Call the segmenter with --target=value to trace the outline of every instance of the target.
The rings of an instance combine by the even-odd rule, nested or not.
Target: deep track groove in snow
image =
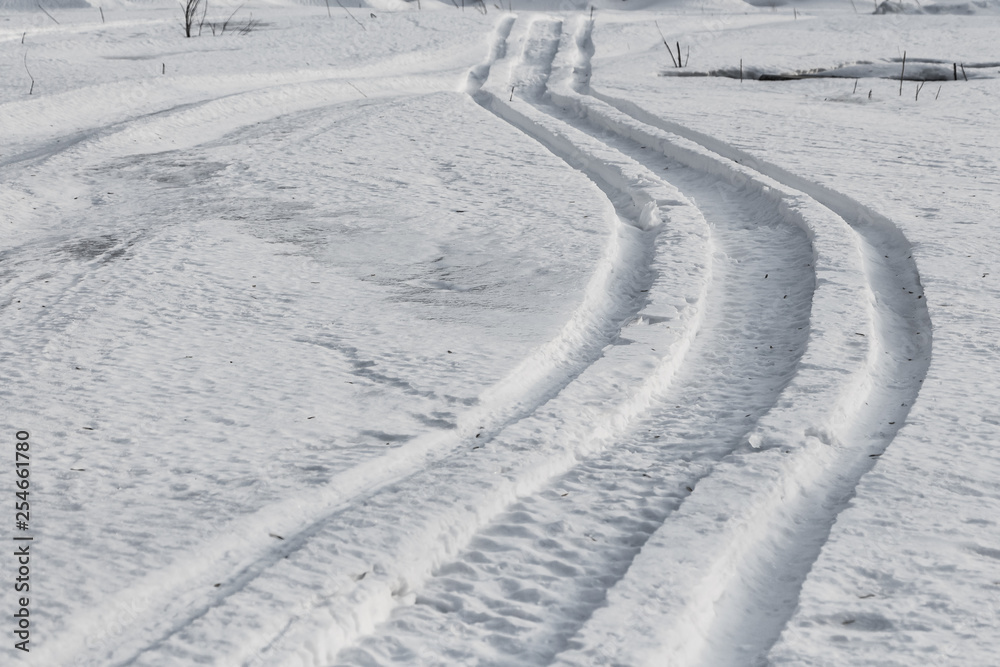
[[[626,435],[602,453],[585,460],[532,495],[525,497],[481,531],[455,560],[440,567],[435,578],[417,594],[415,605],[401,608],[375,636],[341,655],[338,664],[547,664],[596,607],[604,603],[605,591],[623,575],[644,543],[718,460],[743,443],[758,416],[768,410],[792,372],[804,342],[811,280],[795,269],[806,265],[810,255],[805,237],[760,220],[748,220],[732,199],[741,199],[723,187],[708,196],[720,200],[706,206],[707,198],[698,197],[707,219],[714,224],[714,237],[719,253],[705,331],[696,339],[673,389]],[[441,652],[430,656],[417,652],[432,635]],[[755,282],[763,283],[761,289],[747,290]]]
[[[748,664],[761,658],[787,620],[802,582],[828,534],[831,523],[860,478],[889,443],[915,397],[929,356],[929,324],[920,299],[899,296],[919,283],[904,241],[894,237],[891,223],[882,221],[883,236],[824,229],[824,213],[809,201],[810,187],[804,196],[784,192],[695,151],[660,134],[629,126],[599,108],[579,109],[599,126],[662,149],[666,154],[729,179],[776,203],[793,202],[783,216],[814,235],[821,265],[847,274],[839,294],[825,286],[816,310],[809,369],[783,392],[783,401],[748,440],[766,449],[760,454],[737,454],[701,485],[675,525],[669,516],[683,495],[658,499],[641,519],[594,519],[594,508],[622,500],[624,484],[616,481],[613,491],[599,488],[618,449],[608,449],[600,464],[585,463],[535,497],[526,498],[477,537],[459,559],[443,567],[417,599],[418,605],[400,611],[384,630],[341,658],[350,663],[414,662],[436,664],[473,661],[497,664],[546,664],[567,642],[574,627],[581,629],[558,663],[588,664],[619,661],[625,664]],[[650,616],[646,645],[620,645],[616,628],[636,627],[636,618],[615,612],[615,601],[589,622],[588,614],[603,603],[602,592],[627,570],[621,593],[631,607],[661,587],[665,559],[708,518],[731,515],[706,553],[705,564],[679,565],[669,576],[685,582],[665,606],[641,605]],[[816,361],[844,346],[845,331],[831,334],[829,324],[868,331],[875,340],[842,359],[852,371],[821,367]],[[406,639],[429,635],[449,638],[439,656],[417,655]],[[830,303],[853,292],[852,316],[837,322]],[[809,404],[802,394],[814,382],[832,405]],[[645,556],[627,571],[654,526],[665,521]],[[540,47],[534,29],[525,40],[524,54],[554,52]],[[538,122],[507,111],[518,126],[533,134]],[[697,368],[698,343],[712,334],[700,335],[687,359]],[[731,502],[719,503],[724,487],[739,489]],[[532,62],[525,80],[551,68]],[[592,544],[595,535],[620,546],[616,549]],[[576,38],[578,46],[587,45],[589,28]],[[540,88],[527,86],[527,97],[541,97]],[[796,432],[805,434],[806,445],[796,449]],[[552,95],[572,107],[572,95]],[[900,354],[918,362],[907,369]],[[641,456],[642,447],[632,446],[629,453]],[[546,25],[539,33],[560,34]],[[666,633],[652,629],[666,622]]]
[[[132,611],[132,622],[154,625],[164,640],[194,621],[301,546],[353,498],[373,493],[408,476],[464,445],[485,445],[506,427],[531,414],[602,355],[602,349],[615,339],[623,323],[634,316],[642,303],[641,291],[648,286],[650,251],[641,234],[630,230],[611,236],[607,256],[596,269],[584,301],[556,339],[540,347],[505,378],[482,394],[480,404],[459,416],[458,430],[431,434],[336,476],[321,491],[294,497],[245,519],[207,547],[198,563],[182,562],[168,570],[154,573],[138,586],[121,593]],[[78,159],[77,153],[114,152],[131,137],[148,135],[150,123],[177,123],[175,116],[185,115],[188,122],[213,124],[224,113],[247,113],[254,117],[273,91],[260,89],[167,109],[81,135],[79,140],[21,158],[56,163],[61,159]],[[179,596],[176,583],[193,578],[226,582],[216,591],[191,599],[189,592]],[[287,526],[277,529],[287,538],[277,549],[267,534],[252,528],[262,523]],[[315,88],[335,86],[327,82],[309,82],[302,96],[306,106],[314,105]],[[130,650],[123,645],[112,650],[116,660],[129,661]],[[72,653],[74,647],[62,644],[49,650]],[[84,622],[106,625],[99,613]],[[283,94],[286,98],[294,88],[285,84]],[[155,609],[156,619],[145,617]],[[133,655],[145,648],[133,647]]]
[[[48,645],[53,663],[77,657],[92,627],[108,626],[123,607],[131,614],[97,659],[106,664],[187,664],[200,659],[315,665],[340,660],[383,662],[599,663],[748,664],[766,654],[793,610],[800,587],[855,486],[905,421],[930,357],[930,325],[907,241],[891,221],[838,194],[620,100],[566,82],[589,74],[590,23],[568,32],[562,20],[541,17],[521,28],[512,17],[500,20],[488,63],[469,72],[468,89],[482,107],[507,121],[595,182],[617,211],[605,258],[596,268],[583,301],[561,332],[481,396],[481,404],[459,416],[456,431],[431,434],[339,474],[318,491],[295,496],[232,525],[193,559],[153,573],[68,633],[79,641]],[[53,165],[68,153],[120,156],[136,138],[150,151],[170,148],[154,131],[193,123],[192,144],[246,122],[355,96],[344,82],[298,81],[180,106],[16,156],[0,167],[26,162]],[[376,94],[388,96],[441,84],[385,77]],[[144,238],[126,236],[80,251],[94,262]],[[441,655],[416,655],[407,639],[440,635]],[[273,521],[282,524],[283,542],[240,532]],[[77,275],[54,303],[72,301],[89,265]],[[624,599],[645,611],[644,619],[617,613]],[[628,645],[616,642],[621,626],[630,629]],[[276,112],[270,104],[290,97],[293,104]],[[506,52],[521,39],[519,60]]]
[[[596,95],[617,109],[591,101],[568,89],[553,97],[608,128],[648,143],[683,161],[743,183],[754,181],[797,204],[804,225],[813,233],[819,260],[856,275],[841,286],[858,295],[853,299],[834,298],[826,279],[818,290],[812,318],[815,330],[803,368],[751,443],[766,448],[759,454],[738,453],[699,487],[677,518],[664,525],[612,595],[609,606],[598,613],[573,640],[574,649],[560,656],[559,664],[589,664],[608,661],[629,664],[755,664],[764,657],[795,608],[799,591],[831,528],[862,476],[891,442],[914,401],[929,363],[931,328],[908,243],[893,223],[843,196],[772,166],[760,163],[715,140],[661,120],[630,103]],[[831,336],[831,325],[848,327],[853,320],[872,338],[858,365],[845,355],[847,375],[838,367],[836,349],[848,350],[850,330]],[[678,559],[670,575],[683,583],[665,595],[649,583],[673,557]],[[589,73],[590,24],[575,33],[580,73]],[[828,215],[809,199],[815,199],[851,226],[851,234],[822,238],[837,226],[822,223]],[[807,394],[824,385],[832,387],[830,405],[809,405]],[[616,611],[619,599],[633,609],[640,598],[647,601],[642,619]],[[754,165],[753,172],[704,151],[703,146],[740,163]],[[641,641],[622,644],[617,638],[625,627]],[[710,515],[728,517],[723,523],[704,521]],[[709,555],[690,562],[691,551]],[[577,85],[586,94],[586,79]]]
[[[359,495],[285,538],[285,544],[249,562],[230,575],[212,598],[199,600],[169,614],[170,625],[160,624],[159,640],[140,647],[112,649],[119,664],[156,664],[168,658],[186,660],[220,623],[235,629],[226,632],[227,644],[217,648],[230,657],[248,659],[263,650],[272,662],[289,653],[308,663],[331,657],[342,643],[384,616],[388,608],[424,579],[437,562],[452,555],[475,529],[504,509],[517,496],[571,467],[578,453],[597,449],[668,385],[702,316],[709,244],[703,218],[674,190],[662,188],[650,192],[617,190],[621,215],[628,219],[616,221],[608,257],[596,274],[586,300],[555,343],[545,346],[506,381],[486,395],[500,395],[463,421],[474,427],[425,442],[410,442],[404,453],[358,467],[338,479],[340,499],[346,499],[345,490]],[[599,372],[590,370],[626,321],[648,302],[652,245],[659,233],[659,208],[671,212],[675,223],[665,239],[673,244],[681,277],[671,292],[674,330],[650,331],[660,350],[645,351],[633,371],[625,372],[606,361]],[[608,385],[628,373],[626,399],[609,412],[595,410],[587,422],[570,424],[566,434],[511,466],[509,448],[519,449],[529,428],[558,428],[541,417],[522,427],[516,418],[535,410],[563,385],[573,380],[575,400],[601,406],[611,402]],[[474,440],[481,452],[470,457],[466,451],[427,467],[425,450],[474,438],[473,429],[483,436]],[[295,572],[318,567],[339,574],[320,590],[300,591],[285,582],[301,579]],[[377,527],[370,517],[387,515],[406,496],[406,514]],[[454,498],[426,498],[426,488],[454,488]],[[636,356],[628,346],[613,346],[616,356]],[[578,422],[578,403],[561,410]],[[297,625],[289,623],[289,608],[305,620]],[[661,273],[675,260],[660,260]],[[513,426],[520,430],[520,437],[507,434]]]
[[[705,321],[671,389],[612,446],[587,458],[511,508],[478,533],[457,559],[439,567],[435,577],[417,594],[415,605],[400,608],[376,634],[341,654],[337,664],[548,664],[605,598],[605,593],[627,570],[644,543],[718,461],[743,443],[760,415],[768,411],[794,372],[806,340],[812,280],[811,251],[803,231],[783,220],[774,203],[647,153],[636,143],[609,140],[614,146],[659,172],[669,165],[672,179],[689,195],[695,195],[714,230],[715,266]],[[535,22],[526,38],[521,60],[511,74],[512,81],[534,81],[537,85],[518,87],[528,98],[541,96],[536,72],[548,72],[551,64],[535,59],[555,56],[555,49],[542,44],[544,36],[557,40],[560,33],[549,24]],[[435,636],[435,653],[427,655],[425,637]],[[560,112],[541,103],[537,108],[555,117]],[[538,125],[516,124],[533,135]]]

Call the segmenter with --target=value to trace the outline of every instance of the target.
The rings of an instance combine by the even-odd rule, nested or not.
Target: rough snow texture
[[[536,3],[512,13],[427,2],[338,7],[210,5],[201,38],[184,39],[176,6],[120,3],[97,9],[6,2],[0,15],[0,338],[4,433],[32,432],[32,653],[4,646],[4,664],[499,665],[991,664],[996,651],[1000,517],[996,351],[998,145],[983,121],[997,106],[994,5],[922,5],[920,18],[888,2],[869,17],[820,2],[756,11],[739,2],[631,7],[634,11],[574,11],[584,4]],[[210,35],[233,11],[264,22],[249,34]],[[662,42],[692,47],[687,68],[672,68]],[[759,82],[759,74],[840,76]],[[13,559],[0,559],[0,577],[12,581]]]

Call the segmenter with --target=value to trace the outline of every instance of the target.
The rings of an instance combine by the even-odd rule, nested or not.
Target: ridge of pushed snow
[[[773,409],[748,438],[749,449],[724,460],[647,543],[624,579],[609,594],[609,607],[598,611],[573,642],[580,647],[561,656],[561,664],[585,663],[599,656],[632,664],[748,661],[770,647],[794,608],[794,600],[833,523],[860,477],[869,470],[903,423],[929,364],[930,330],[925,304],[905,288],[920,288],[904,237],[890,221],[871,215],[855,219],[847,198],[773,169],[743,167],[748,155],[734,162],[720,159],[690,139],[669,135],[658,127],[685,131],[622,102],[633,118],[600,101],[576,94],[564,79],[552,97],[612,130],[636,138],[681,161],[730,178],[733,183],[779,200],[790,222],[804,227],[813,242],[817,283],[810,320],[809,345],[796,374]],[[575,46],[584,54],[591,26],[586,24],[576,32]],[[662,579],[650,587],[665,562],[671,563],[668,589]],[[697,136],[729,157],[736,152],[716,141]],[[819,204],[812,195],[821,196],[831,209]],[[767,171],[785,179],[781,182],[764,175]],[[778,562],[785,571],[775,577]]]

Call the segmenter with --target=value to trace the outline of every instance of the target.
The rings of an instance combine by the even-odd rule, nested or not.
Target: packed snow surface
[[[990,665],[1000,647],[1000,127],[997,3],[687,2],[402,2],[199,4],[190,39],[172,3],[0,2],[0,360],[8,555],[1,557],[4,665],[694,665]]]

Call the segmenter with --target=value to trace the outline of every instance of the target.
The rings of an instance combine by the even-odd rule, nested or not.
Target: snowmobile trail
[[[672,188],[643,186],[634,163],[614,193],[621,219],[610,220],[612,231],[607,257],[597,269],[584,302],[556,340],[543,346],[511,375],[484,395],[480,405],[462,420],[456,432],[436,434],[408,443],[406,449],[358,466],[337,477],[318,494],[293,498],[247,520],[248,527],[270,517],[294,528],[282,531],[283,544],[262,546],[235,530],[216,539],[199,561],[182,563],[121,594],[131,613],[124,626],[144,629],[123,641],[106,636],[97,657],[108,664],[158,664],[165,660],[187,660],[205,644],[201,638],[225,624],[229,644],[212,646],[229,660],[249,660],[265,651],[268,662],[290,653],[306,662],[331,658],[342,643],[369,627],[427,576],[436,563],[452,555],[478,527],[504,509],[515,497],[571,467],[578,453],[598,449],[669,385],[703,316],[702,302],[710,280],[708,230],[699,212]],[[647,330],[650,347],[617,345],[606,351],[624,325],[652,303],[668,310],[674,329]],[[318,568],[341,574],[320,590],[298,590],[296,573]],[[661,240],[672,245],[674,255],[655,259],[651,248],[661,232],[660,211],[669,211],[673,225]],[[562,434],[527,454],[523,443],[541,430]],[[67,643],[49,653],[55,661],[80,649]],[[427,488],[453,488],[454,497],[427,498]],[[549,401],[569,384],[575,388],[554,408]],[[211,580],[222,580],[209,596],[196,590],[212,590]],[[579,420],[581,405],[589,406],[586,420]],[[618,398],[619,387],[630,387],[624,399]],[[546,401],[547,415],[533,416]],[[94,618],[89,622],[101,626],[108,619]],[[400,518],[400,502],[410,509]]]
[[[644,142],[683,162],[784,199],[812,236],[819,280],[814,300],[809,345],[802,369],[748,440],[751,450],[737,452],[698,487],[681,509],[654,535],[622,581],[610,592],[608,606],[598,611],[572,640],[573,648],[559,657],[557,664],[589,664],[596,660],[634,664],[754,664],[763,660],[795,608],[801,586],[859,480],[894,439],[918,393],[930,359],[931,325],[908,243],[893,223],[843,196],[772,166],[759,163],[720,142],[661,120],[629,103],[588,92],[591,23],[583,21],[573,35],[575,79],[569,78],[553,99],[611,131]],[[643,609],[643,618],[618,610],[626,599],[630,609]],[[620,642],[624,628],[635,641]],[[662,584],[649,586],[659,573]]]
[[[442,566],[410,607],[401,608],[378,633],[340,656],[341,663],[502,664],[586,664],[749,664],[761,660],[794,609],[799,589],[853,488],[892,440],[915,397],[929,358],[930,329],[907,248],[883,222],[883,237],[861,234],[838,212],[810,197],[814,188],[795,189],[749,170],[740,170],[684,142],[580,96],[571,86],[589,71],[589,23],[571,33],[541,19],[527,29],[519,62],[509,71],[508,84],[544,112],[543,85],[553,70],[563,70],[549,90],[553,101],[583,117],[595,138],[608,131],[627,141],[603,139],[652,168],[657,163],[641,154],[647,147],[702,173],[685,179],[672,161],[672,179],[693,189],[709,186],[705,173],[729,183],[749,203],[769,202],[776,218],[808,235],[813,243],[797,259],[814,268],[819,282],[810,313],[808,295],[796,294],[803,339],[791,341],[780,371],[764,376],[745,359],[741,369],[739,347],[788,334],[788,320],[731,340],[713,329],[712,307],[722,300],[728,325],[741,306],[767,294],[738,292],[736,303],[709,297],[708,315],[664,404],[677,403],[673,411],[648,414],[622,446],[607,448],[518,503],[478,534],[456,560]],[[726,377],[711,376],[721,358],[729,369],[770,386],[753,388],[766,399],[740,423],[721,420],[739,403],[722,390]],[[496,85],[487,101],[501,115],[553,148],[551,124],[518,101],[502,102]],[[662,444],[705,432],[706,422],[722,427],[664,456]],[[715,269],[713,291],[730,278],[743,289],[753,277]],[[441,654],[418,654],[421,636],[441,637]],[[557,53],[550,43],[561,38],[571,58],[560,63],[538,62]],[[713,242],[718,249],[734,250],[737,245],[715,224]],[[633,480],[640,470],[656,471],[663,484],[636,485]],[[796,375],[795,361],[807,341],[809,348]],[[785,267],[796,266],[794,252]],[[726,212],[738,221],[740,210]]]
[[[457,416],[454,430],[428,429],[402,447],[364,459],[309,492],[297,492],[230,524],[207,544],[117,594],[101,609],[43,648],[42,660],[54,664],[81,659],[116,665],[216,663],[293,665],[368,664],[752,664],[765,656],[794,610],[800,588],[852,491],[905,423],[930,359],[931,328],[907,241],[891,221],[838,194],[589,87],[592,22],[543,17],[499,20],[486,62],[469,71],[466,85],[475,113],[500,118],[590,179],[606,200],[607,243],[576,308],[556,336],[536,348]],[[147,153],[214,140],[237,123],[269,122],[278,114],[358,102],[356,91],[342,81],[303,81],[187,105],[90,135],[67,135],[67,146],[42,146],[1,165],[57,170],[78,160],[95,164],[130,153],[137,141]],[[52,282],[64,315],[79,294],[96,289],[97,262],[132,244],[168,244],[168,234],[141,236],[135,229]],[[382,78],[367,91],[385,99],[443,89],[443,76]],[[162,139],[181,126],[197,128],[179,143]],[[436,653],[425,654],[428,636],[436,637]]]
[[[713,228],[713,281],[706,303],[706,316],[671,387],[613,443],[524,498],[478,533],[454,561],[443,565],[416,597],[414,605],[401,607],[375,634],[338,656],[337,664],[548,664],[605,598],[606,591],[625,573],[648,539],[721,459],[744,443],[759,417],[769,410],[794,373],[806,340],[812,288],[811,249],[803,230],[784,219],[774,202],[645,152],[645,146],[594,134],[592,138],[648,167],[650,179],[670,168],[671,182],[696,201]],[[499,102],[495,94],[486,101],[530,120],[514,123],[532,136],[541,127],[559,134],[559,111],[541,101],[561,33],[557,25],[540,19],[529,25],[518,61],[511,65],[507,87],[530,102]],[[437,638],[435,654],[422,653],[420,646],[429,635]],[[637,326],[661,327],[664,318],[650,317]],[[578,146],[588,142],[574,134]]]
[[[574,466],[578,457],[602,449],[669,387],[704,316],[704,299],[711,280],[711,243],[703,217],[679,192],[653,179],[634,163],[622,158],[620,166],[603,163],[608,178],[615,177],[622,185],[610,190],[621,218],[612,220],[615,243],[630,251],[637,261],[615,266],[616,279],[634,287],[625,306],[649,321],[672,321],[671,327],[636,327],[633,344],[612,345],[539,411],[507,427],[496,437],[358,498],[293,538],[283,557],[272,558],[238,577],[228,579],[217,598],[166,630],[159,640],[134,653],[118,652],[117,663],[151,664],[192,658],[209,636],[227,638],[211,647],[232,661],[262,659],[271,664],[314,664],[328,661],[352,638],[368,630],[426,579],[437,564],[451,558],[481,526],[504,510],[512,502]],[[317,568],[331,574],[320,588],[303,589],[295,583]],[[662,238],[673,254],[658,257],[651,270],[652,246]],[[671,229],[661,234],[661,215],[670,215]],[[646,308],[656,305],[663,314],[643,316]],[[446,494],[429,495],[428,489],[450,489]]]
[[[675,510],[713,463],[744,442],[757,417],[767,411],[793,372],[805,340],[811,291],[810,248],[802,230],[783,224],[775,214],[726,184],[686,170],[675,162],[643,158],[641,146],[615,143],[614,147],[660,173],[669,165],[672,182],[696,200],[712,227],[716,255],[705,320],[671,389],[611,447],[582,461],[569,472],[549,482],[537,493],[523,498],[479,533],[457,559],[440,567],[437,575],[417,596],[415,605],[401,608],[379,633],[340,655],[340,663],[499,664],[547,664],[594,609],[603,604],[605,591],[625,572],[649,535]],[[532,60],[531,53],[555,53],[537,46],[543,35],[557,36],[557,30],[535,23],[540,29],[527,35],[520,65],[512,73],[516,80],[528,80],[547,67]],[[417,653],[420,637],[439,636],[442,653],[430,656]],[[663,326],[655,315],[639,326]]]
[[[609,346],[540,410],[500,431],[495,437],[364,495],[295,536],[282,557],[272,558],[224,584],[218,598],[162,633],[161,639],[132,654],[118,653],[117,662],[132,664],[158,664],[168,659],[185,661],[204,648],[208,635],[227,639],[211,642],[212,650],[232,661],[264,660],[269,664],[323,664],[355,637],[368,631],[425,580],[437,565],[453,557],[480,527],[505,510],[511,503],[573,467],[577,460],[608,445],[670,387],[704,317],[704,303],[711,280],[711,240],[702,215],[675,189],[660,182],[632,161],[619,155],[617,164],[601,160],[606,179],[616,179],[620,186],[606,185],[619,213],[611,222],[615,244],[629,250],[635,261],[614,266],[615,279],[635,286],[624,305],[638,323],[671,321],[670,327],[638,326],[629,331],[631,343]],[[330,573],[320,588],[299,586],[317,569]],[[652,245],[662,241],[673,251],[653,258]],[[670,218],[670,229],[662,232],[661,215]],[[430,494],[428,489],[449,489],[445,494]]]
[[[104,612],[83,619],[68,634],[78,637],[90,636],[95,628],[117,627],[120,636],[130,627],[144,627],[147,636],[169,637],[301,547],[326,523],[337,520],[338,512],[359,496],[376,493],[445,457],[464,454],[466,447],[483,447],[507,426],[532,414],[595,361],[648,299],[644,295],[652,279],[651,252],[645,240],[656,232],[630,227],[612,230],[605,259],[596,268],[584,300],[558,336],[524,359],[510,374],[481,395],[479,404],[461,415],[455,431],[433,432],[334,477],[321,490],[297,495],[240,520],[198,552],[198,559],[184,559],[117,594]],[[167,148],[156,137],[170,135],[169,128],[179,125],[195,128],[187,142],[214,139],[220,118],[231,124],[235,115],[241,124],[259,122],[265,115],[311,107],[332,93],[349,101],[359,95],[341,82],[310,82],[273,89],[256,90],[176,107],[98,130],[51,148],[20,156],[40,169],[57,170],[86,161],[97,162],[125,154]],[[87,265],[64,286],[62,301],[89,301],[80,296],[95,288],[93,267]],[[132,644],[107,636],[101,660],[127,661],[144,651],[143,638]],[[436,81],[385,80],[385,95],[425,89]],[[45,656],[57,661],[81,649],[68,641],[48,644]],[[276,546],[268,531],[283,535],[283,543]],[[276,111],[272,106],[276,99],[284,100],[286,106]],[[122,608],[128,608],[128,620],[120,622]],[[649,226],[656,223],[647,211]],[[146,235],[143,242],[152,242],[154,237]],[[225,582],[215,589],[213,582]]]

